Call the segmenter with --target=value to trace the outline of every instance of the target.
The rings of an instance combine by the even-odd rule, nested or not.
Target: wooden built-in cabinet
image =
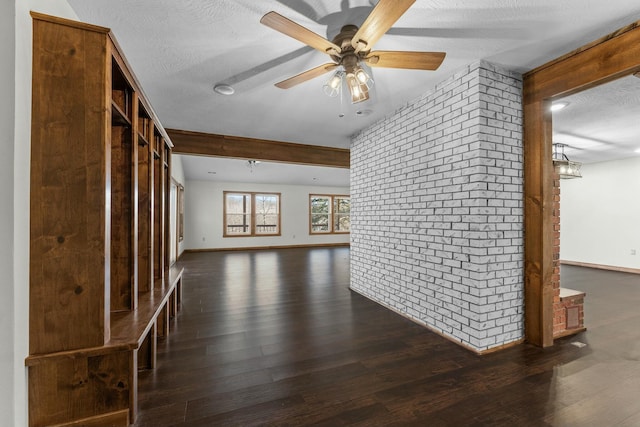
[[[169,267],[167,242],[171,241],[168,217],[171,143],[108,29],[33,12],[33,81],[31,165],[30,310],[30,354],[26,361],[29,372],[29,426],[125,426],[134,422],[136,415],[138,369],[153,369],[158,337],[166,337],[180,304],[182,270]]]

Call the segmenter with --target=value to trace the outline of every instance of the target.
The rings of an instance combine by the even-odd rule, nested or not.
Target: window
[[[310,234],[350,233],[350,197],[342,195],[309,195],[310,202],[309,206],[310,216]]]
[[[178,207],[177,206],[178,216],[178,237],[180,242],[184,240],[184,186],[179,183],[178,188],[178,197],[177,201]]]
[[[346,233],[350,232],[350,197],[346,196],[334,196],[333,200],[334,212],[333,224],[335,233]]]
[[[249,236],[269,236],[280,235],[280,193],[276,193],[224,192],[224,237]]]

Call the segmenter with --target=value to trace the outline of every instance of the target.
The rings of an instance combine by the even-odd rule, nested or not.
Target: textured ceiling
[[[341,107],[339,99],[326,97],[321,89],[326,77],[319,77],[287,90],[274,87],[274,83],[327,62],[327,56],[259,23],[265,12],[273,10],[330,39],[346,24],[360,25],[372,9],[376,0],[263,0],[68,0],[81,20],[111,28],[165,127],[204,132],[348,148],[351,136],[427,91],[465,65],[483,59],[520,71],[527,71],[632,22],[640,19],[640,3],[636,0],[465,0],[418,0],[374,46],[379,50],[446,51],[447,56],[438,71],[397,70],[377,68],[373,69],[374,87],[372,100],[344,108],[347,116],[338,118]],[[211,90],[216,83],[230,84],[236,89],[233,96],[220,95]],[[577,129],[562,129],[567,134]]]
[[[556,102],[569,102],[565,108],[553,113],[553,142],[566,144],[565,154],[572,160],[588,163],[624,158],[640,155],[636,150],[640,150],[640,77],[628,76],[561,99]]]
[[[278,163],[274,162],[260,162],[255,166],[250,167],[247,160],[196,156],[180,155],[185,173],[189,180],[227,182],[274,184],[291,184],[309,186],[338,187],[349,187],[349,169]]]

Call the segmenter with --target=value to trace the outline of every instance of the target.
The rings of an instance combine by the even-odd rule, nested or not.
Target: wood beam
[[[532,100],[539,100],[569,95],[640,71],[640,20],[543,65],[524,74],[524,79],[527,83],[525,90],[525,96]]]
[[[524,104],[524,170],[525,247],[525,335],[528,342],[544,347],[553,345],[553,289],[551,281],[553,270],[553,185],[552,144],[546,142],[551,140],[551,125],[550,100]]]
[[[332,167],[350,168],[350,151],[346,149],[284,142],[225,135],[212,134],[172,129],[166,129],[174,145],[173,154],[184,154],[259,160]]]

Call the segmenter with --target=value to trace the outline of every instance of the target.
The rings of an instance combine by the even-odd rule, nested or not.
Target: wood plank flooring
[[[349,290],[349,248],[319,248],[185,254],[179,263],[185,267],[182,310],[168,338],[158,344],[157,369],[140,373],[138,427],[198,426],[309,425],[342,426],[625,426],[640,426],[640,276],[566,266],[562,267],[562,286],[586,291],[586,333],[556,341],[552,348],[540,349],[526,344],[480,357]],[[588,344],[581,348],[571,344],[577,341]]]

